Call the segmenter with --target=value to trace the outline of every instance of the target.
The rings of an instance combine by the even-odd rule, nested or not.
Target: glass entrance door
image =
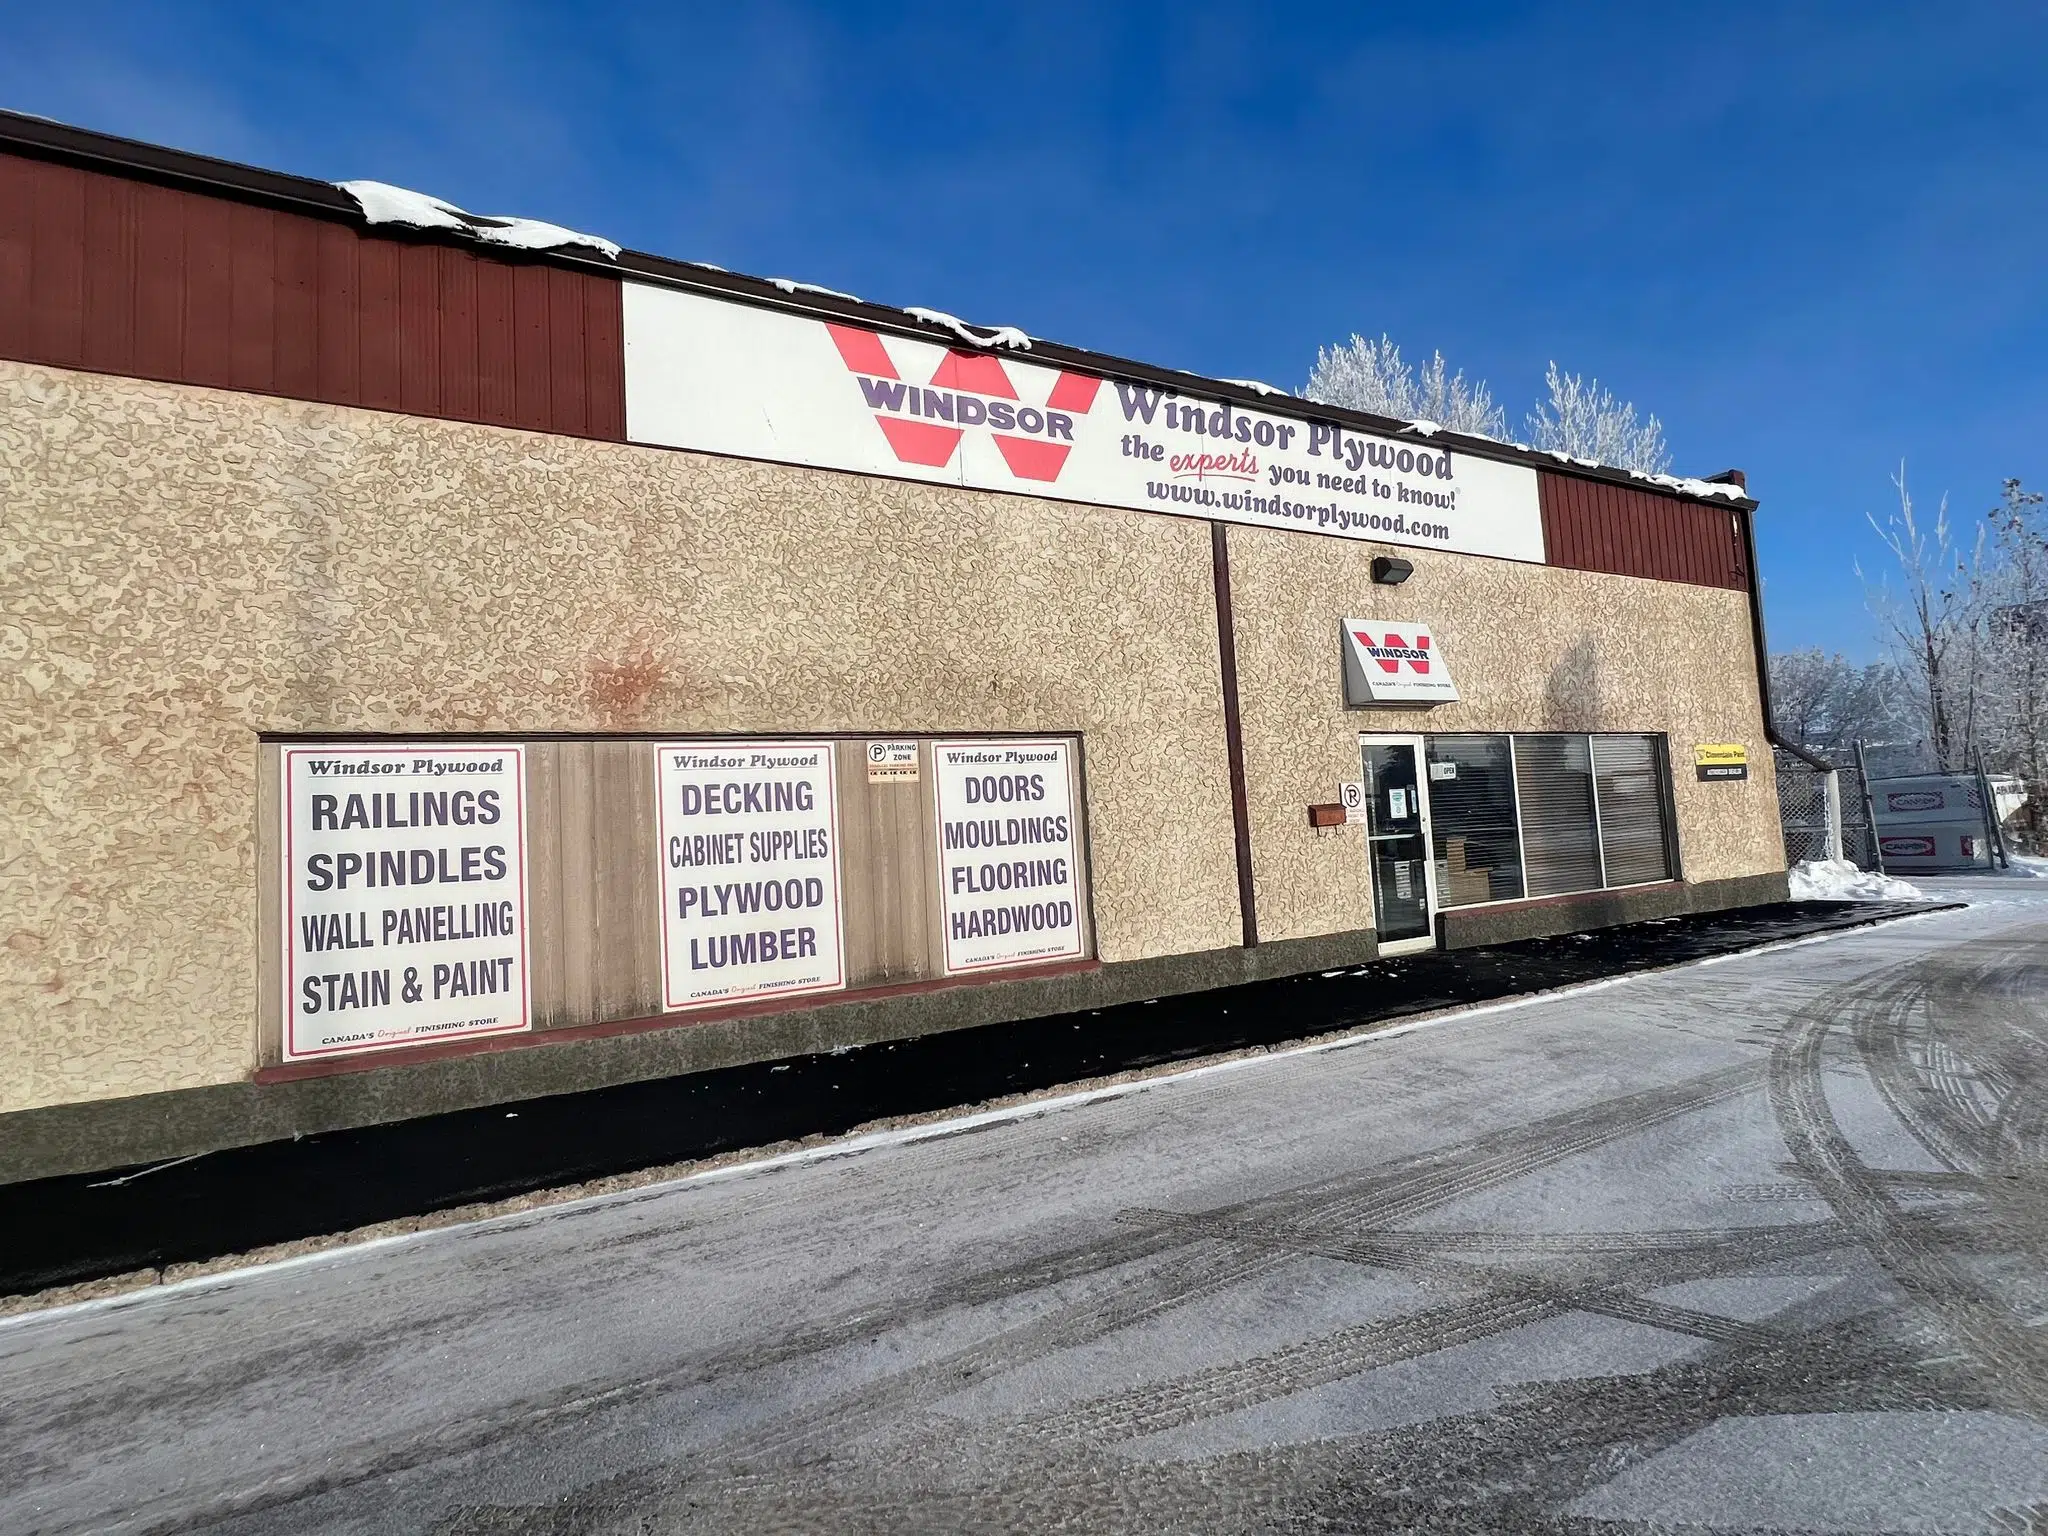
[[[1432,870],[1421,738],[1363,738],[1362,745],[1367,807],[1367,837],[1379,946],[1383,953],[1434,948]]]

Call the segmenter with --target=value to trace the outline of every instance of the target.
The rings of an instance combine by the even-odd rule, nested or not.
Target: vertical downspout
[[[1798,744],[1784,738],[1776,724],[1770,683],[1768,642],[1766,637],[1761,589],[1761,575],[1757,554],[1752,510],[1731,509],[1736,520],[1747,570],[1745,574],[1762,719],[1767,742],[1788,752],[1819,772],[1831,772],[1834,766]],[[1746,475],[1738,469],[1706,477],[1708,483],[1732,484],[1747,494]]]
[[[1259,944],[1253,879],[1250,831],[1226,526],[1219,521],[1211,521],[1212,562],[1220,662],[1220,674],[1233,820],[1236,868],[1244,948]]]

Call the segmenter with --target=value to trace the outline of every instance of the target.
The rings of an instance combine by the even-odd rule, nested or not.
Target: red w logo
[[[1043,409],[1023,404],[1001,360],[988,354],[949,349],[940,360],[927,389],[905,384],[877,332],[828,323],[827,328],[847,368],[859,377],[878,424],[899,462],[936,468],[949,465],[969,425],[986,424],[1011,473],[1022,479],[1056,481],[1071,450],[1071,441],[1058,441],[1053,419],[1058,412],[1071,432],[1071,417],[1088,413],[1102,382],[1100,378],[1062,371]]]

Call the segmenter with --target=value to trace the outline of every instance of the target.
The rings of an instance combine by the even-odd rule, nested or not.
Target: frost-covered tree
[[[1618,400],[1595,380],[1561,372],[1553,360],[1545,373],[1549,399],[1531,412],[1526,422],[1530,443],[1535,447],[1595,461],[1601,464],[1651,474],[1666,474],[1671,460],[1660,420],[1652,414],[1639,422],[1633,403]]]
[[[2038,850],[2048,834],[2048,507],[2041,492],[2027,492],[2018,479],[2004,481],[2000,505],[1989,514],[1989,541],[1975,593],[1980,614],[1983,690],[1979,743],[1988,767],[2018,775],[2027,783],[2029,798],[2017,828],[2026,844]]]
[[[2014,774],[2027,785],[2028,805],[2006,829],[2020,848],[2039,850],[2048,844],[2048,503],[2015,480],[2004,481],[2001,501],[1974,535],[1950,522],[1945,497],[1930,526],[1917,516],[1902,467],[1896,478],[1900,507],[1882,522],[1870,518],[1897,566],[1869,595],[1914,718],[1914,735],[1925,744],[1921,762],[1942,771]]]
[[[1900,506],[1881,523],[1873,514],[1867,518],[1893,558],[1902,590],[1892,591],[1889,572],[1879,586],[1867,587],[1869,605],[1915,710],[1936,771],[1951,772],[1967,768],[1976,745],[1984,679],[1981,610],[1983,536],[1972,545],[1960,538],[1949,517],[1947,497],[1942,498],[1931,526],[1919,518],[1907,485],[1903,462],[1894,480]]]
[[[1907,711],[1905,690],[1895,666],[1884,660],[1859,665],[1842,654],[1815,649],[1774,653],[1770,658],[1770,677],[1775,723],[1792,741],[1839,766],[1851,762],[1857,740],[1871,747],[1915,742],[1918,732]]]
[[[1468,381],[1461,370],[1452,373],[1440,351],[1418,372],[1402,359],[1398,345],[1384,334],[1376,341],[1354,334],[1349,343],[1322,348],[1302,394],[1310,400],[1409,421],[1428,421],[1460,433],[1498,438],[1506,436],[1505,416],[1483,381]]]

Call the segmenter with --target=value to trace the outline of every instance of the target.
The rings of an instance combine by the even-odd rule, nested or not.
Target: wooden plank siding
[[[542,264],[511,262],[444,245],[374,236],[342,223],[21,156],[0,154],[0,355],[19,361],[623,442],[625,425],[621,283],[615,278]]]
[[[919,742],[920,769],[917,781],[870,782],[867,776],[865,739],[846,739],[836,743],[835,764],[841,846],[841,897],[844,913],[844,949],[849,986],[866,986],[927,980],[943,975],[939,872],[930,743]]]
[[[1742,590],[1748,586],[1747,563],[1738,512],[1630,487],[1539,470],[1539,496],[1548,564],[1567,568]]]

